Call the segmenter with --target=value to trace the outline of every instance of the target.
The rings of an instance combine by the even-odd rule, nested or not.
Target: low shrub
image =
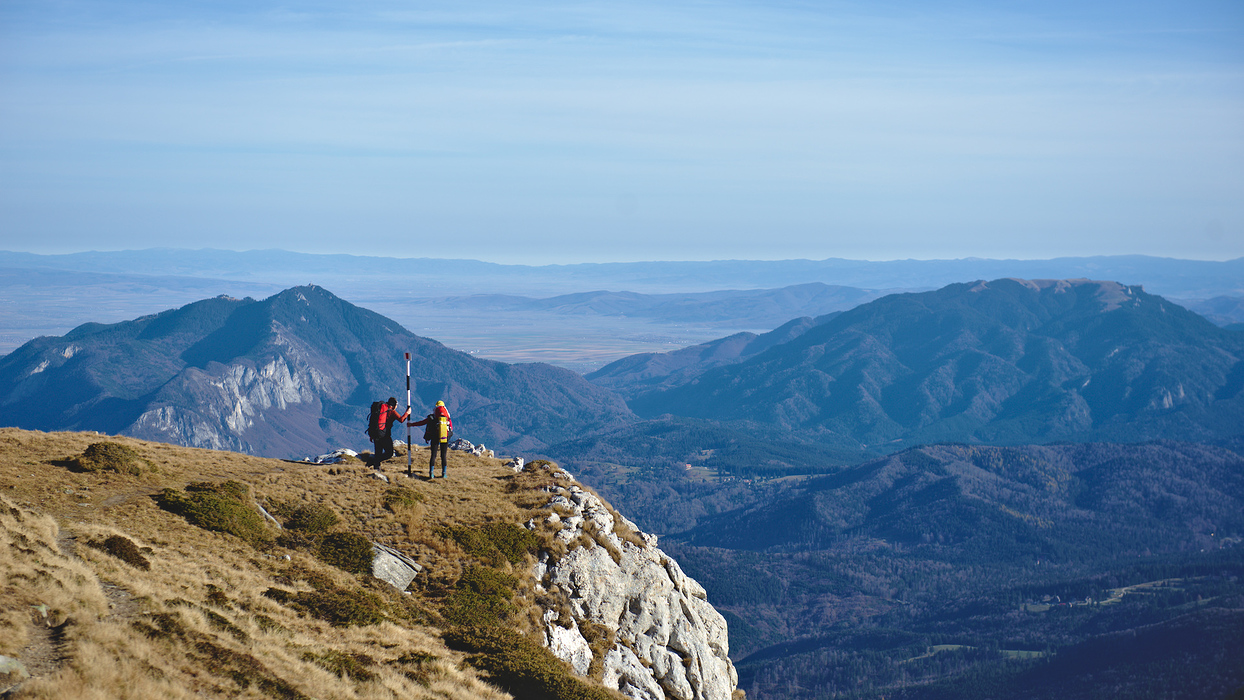
[[[249,493],[249,488],[244,484],[240,482],[232,480],[228,480],[223,482],[194,482],[186,485],[186,492],[206,492],[224,495],[240,501],[246,498]]]
[[[489,626],[499,624],[516,611],[511,602],[518,581],[515,577],[493,568],[481,566],[470,566],[459,580],[453,593],[445,601],[445,615],[452,623],[468,626]]]
[[[155,498],[162,509],[184,516],[189,522],[205,529],[233,534],[257,547],[266,546],[272,543],[272,536],[257,509],[247,501],[247,486],[235,481],[228,481],[214,484],[201,482],[188,485],[184,494],[174,489],[166,488]]]
[[[459,627],[446,633],[444,639],[451,648],[472,653],[467,662],[487,674],[492,682],[509,692],[518,700],[618,700],[621,696],[607,689],[592,685],[574,676],[567,665],[538,643],[511,630],[493,627]]]
[[[478,528],[462,527],[449,527],[444,532],[444,536],[457,542],[467,554],[482,561],[491,562],[499,556],[513,564],[520,564],[527,553],[534,552],[538,549],[539,539],[536,534],[518,525],[507,523],[488,523]]]
[[[383,500],[386,506],[392,511],[396,511],[403,508],[409,508],[424,501],[424,497],[422,493],[403,487],[395,487],[387,489],[383,496]]]
[[[109,471],[133,475],[141,474],[143,465],[150,467],[149,463],[141,457],[137,451],[130,447],[114,442],[91,443],[80,456],[70,461],[76,470],[84,472]]]
[[[366,655],[362,654],[349,654],[334,650],[330,650],[319,654],[311,652],[305,652],[302,659],[314,663],[339,676],[346,676],[356,681],[364,682],[376,679],[376,674],[367,668],[375,665],[375,661]]]
[[[150,570],[150,564],[137,545],[127,538],[119,535],[113,535],[100,542],[91,540],[88,545],[105,552],[137,568],[145,571]]]
[[[286,528],[310,534],[317,534],[326,533],[340,521],[338,515],[328,507],[321,504],[305,504],[294,507],[285,523]]]
[[[369,540],[354,533],[338,532],[327,535],[320,544],[317,551],[317,557],[326,563],[342,569],[348,572],[358,574],[370,571],[373,558],[372,546]]]
[[[304,612],[338,627],[360,626],[380,623],[386,619],[384,602],[375,594],[367,591],[330,588],[312,591],[295,592],[277,588],[268,588],[263,595],[268,598],[299,611]]]

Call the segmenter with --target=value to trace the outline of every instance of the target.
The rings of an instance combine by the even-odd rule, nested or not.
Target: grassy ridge
[[[6,428],[0,431],[0,556],[0,653],[20,660],[32,677],[20,686],[18,697],[170,697],[393,698],[618,697],[589,679],[575,679],[530,636],[534,598],[526,575],[537,540],[517,526],[542,500],[518,482],[540,484],[540,475],[514,474],[497,460],[455,454],[451,480],[402,479],[399,486],[364,477],[362,468],[299,465],[249,456],[116,438],[129,456],[145,465],[139,472],[75,469],[75,459],[99,438],[91,434],[29,432]],[[403,550],[426,567],[405,594],[358,570],[356,544],[375,541]],[[289,527],[282,531],[262,519],[256,504],[266,502]],[[453,621],[456,610],[484,599],[493,607],[474,605],[472,620]],[[452,629],[458,642],[451,649],[441,637]]]

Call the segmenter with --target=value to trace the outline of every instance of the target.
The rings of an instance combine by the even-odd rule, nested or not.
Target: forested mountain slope
[[[840,312],[814,317],[803,317],[792,320],[765,334],[739,333],[727,337],[665,353],[643,353],[625,357],[585,376],[589,381],[616,391],[626,397],[631,397],[657,389],[673,387],[687,383],[709,369],[741,362],[775,346],[789,341],[813,327],[827,322]]]
[[[690,531],[665,537],[664,543],[728,617],[742,686],[751,698],[1080,698],[1160,696],[1174,698],[1220,697],[1244,683],[1244,669],[1222,650],[1237,648],[1244,602],[1244,457],[1228,449],[1188,443],[1163,442],[1137,445],[1099,443],[1004,447],[937,445],[911,449],[826,476],[769,482],[762,501],[703,519]]]
[[[642,417],[668,414],[715,420],[745,420],[829,441],[852,440],[876,450],[947,440],[1011,443],[1101,439],[1132,441],[1160,438],[1206,440],[1229,437],[1244,431],[1244,336],[1221,329],[1196,314],[1133,286],[1084,280],[1034,281],[1006,279],[953,285],[933,292],[891,295],[846,312],[782,344],[734,365],[712,369],[677,387],[644,393],[629,402]]]

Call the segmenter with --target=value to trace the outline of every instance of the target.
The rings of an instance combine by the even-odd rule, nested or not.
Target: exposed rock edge
[[[555,536],[571,548],[563,555],[541,552],[533,573],[539,591],[564,600],[570,612],[547,610],[544,616],[544,645],[583,675],[598,674],[605,685],[637,700],[729,700],[737,685],[737,673],[728,656],[727,622],[708,602],[703,586],[683,573],[678,564],[656,546],[657,536],[641,532],[634,524],[608,507],[601,499],[579,486],[568,473],[558,470],[544,523],[561,528]],[[613,631],[612,640],[599,634],[600,629]]]

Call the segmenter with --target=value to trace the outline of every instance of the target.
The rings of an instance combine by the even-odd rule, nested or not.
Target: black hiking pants
[[[371,463],[372,468],[379,468],[382,463],[394,455],[394,444],[391,436],[387,434],[380,434],[374,438],[374,452]]]
[[[441,477],[445,476],[447,465],[447,460],[448,446],[447,442],[438,441],[434,441],[429,444],[430,450],[429,473],[431,473],[433,467],[435,466],[437,453],[439,448],[442,471]]]

